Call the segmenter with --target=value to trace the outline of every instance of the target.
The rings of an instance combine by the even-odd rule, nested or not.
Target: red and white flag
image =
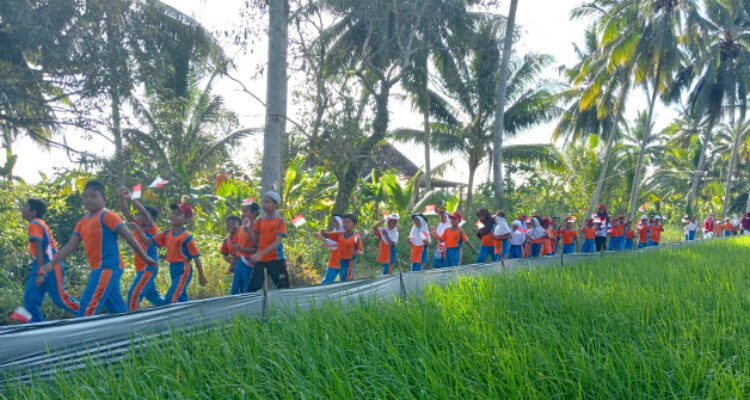
[[[157,177],[149,186],[149,188],[161,188],[168,183],[170,182],[160,177]]]
[[[423,214],[426,216],[435,215],[437,215],[436,211],[436,207],[433,203],[432,205],[427,205],[425,206],[425,210]]]
[[[638,211],[642,213],[646,212],[646,206],[645,204],[641,206],[638,210]]]
[[[482,220],[477,220],[476,225],[478,229],[481,229],[485,227],[485,225],[480,221]]]
[[[242,206],[248,206],[254,203],[255,203],[255,198],[253,197],[249,198],[246,198],[243,203]]]
[[[30,313],[23,307],[17,307],[10,316],[10,319],[22,322],[24,323],[28,323],[32,317]]]
[[[585,207],[581,209],[579,213],[580,214],[584,214],[587,210],[587,208]]]
[[[131,192],[131,199],[140,199],[142,196],[142,184],[138,184],[134,186]]]
[[[458,226],[461,227],[466,223],[466,220],[462,219],[459,223]]]
[[[292,224],[297,228],[298,228],[306,223],[306,220],[302,214],[298,214],[297,216],[292,219]]]

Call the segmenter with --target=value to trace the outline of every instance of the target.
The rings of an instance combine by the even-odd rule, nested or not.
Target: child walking
[[[508,239],[510,247],[509,252],[509,259],[519,258],[523,258],[523,252],[522,248],[525,243],[527,239],[526,233],[523,231],[522,224],[519,220],[515,220],[512,224],[512,231],[510,239]]]
[[[377,260],[383,265],[383,275],[390,275],[396,258],[397,243],[398,241],[399,235],[397,227],[400,216],[394,213],[377,223],[373,229],[374,229],[376,235],[380,240],[379,252]],[[388,223],[386,227],[381,227],[384,223]]]
[[[444,258],[444,267],[451,267],[460,265],[463,245],[465,243],[477,253],[479,253],[472,243],[469,242],[466,233],[458,226],[463,217],[459,212],[450,213],[450,220],[451,226],[444,230],[442,234],[438,237],[436,229],[431,230],[432,235],[435,239],[443,242],[445,247]]]
[[[330,254],[325,276],[321,283],[322,284],[327,284],[334,283],[340,271],[340,261],[338,245],[336,241],[324,237],[320,235],[315,235],[315,237],[321,240],[323,244],[323,246],[329,249]],[[343,217],[337,214],[333,214],[331,223],[332,227],[332,232],[343,232]],[[342,281],[345,280],[345,276],[342,276]]]
[[[440,268],[445,266],[444,263],[445,245],[442,241],[438,240],[435,252],[433,256],[433,266],[436,268]],[[442,233],[449,227],[452,225],[449,220],[450,214],[444,210],[439,213],[440,222],[435,230],[437,237],[441,237]]]
[[[289,279],[283,249],[283,240],[287,235],[287,223],[278,213],[281,198],[279,194],[273,191],[268,191],[263,195],[261,207],[265,215],[257,219],[251,232],[253,241],[258,243],[258,251],[251,256],[250,260],[254,265],[249,291],[253,292],[262,288],[265,278],[265,270],[279,289],[289,288]]]
[[[492,236],[495,241],[495,259],[492,261],[499,261],[508,256],[510,245],[509,241],[512,231],[506,220],[504,211],[498,211],[495,215],[495,227],[492,233]]]
[[[104,185],[97,181],[88,181],[84,187],[82,198],[83,205],[88,212],[77,224],[69,241],[58,253],[37,272],[36,286],[40,287],[45,283],[47,273],[67,258],[82,242],[90,265],[91,271],[87,285],[81,298],[76,317],[97,315],[103,306],[110,313],[122,313],[127,311],[127,307],[121,295],[120,282],[123,271],[123,266],[117,239],[121,236],[135,252],[140,257],[152,268],[158,268],[158,262],[149,257],[120,217],[115,213],[104,208],[106,201],[106,191]]]
[[[353,279],[356,260],[356,256],[363,254],[363,248],[359,235],[355,230],[357,223],[357,217],[352,214],[343,215],[343,232],[329,232],[322,230],[319,235],[324,238],[332,240],[337,243],[339,255],[339,278],[340,282],[348,281]]]
[[[45,295],[49,295],[55,305],[75,315],[79,309],[79,302],[66,292],[64,286],[64,262],[54,264],[54,273],[47,275],[42,284],[38,286],[35,284],[38,272],[54,255],[58,253],[58,249],[55,239],[43,218],[47,210],[47,204],[38,198],[29,198],[21,210],[22,217],[29,223],[28,230],[29,250],[33,258],[29,277],[24,294],[24,307],[31,316],[30,322],[40,322],[44,320],[41,308]]]
[[[412,216],[413,226],[408,239],[407,239],[411,245],[411,251],[412,271],[423,271],[426,255],[426,251],[430,244],[430,239],[429,232],[426,220],[424,216],[420,214]]]
[[[133,258],[136,269],[136,276],[128,292],[128,307],[131,312],[140,308],[141,299],[146,298],[153,306],[160,306],[166,304],[164,297],[158,291],[155,280],[158,274],[158,268],[149,267],[136,253]],[[122,187],[117,190],[120,208],[126,221],[134,224],[134,232],[139,231],[147,237],[152,238],[157,234],[158,228],[155,222],[158,216],[158,210],[153,207],[141,204],[138,200],[133,199],[128,189]],[[134,237],[151,258],[158,261],[158,253],[156,244],[147,245],[141,241],[137,232]],[[130,201],[138,212],[137,217],[134,218],[126,201]]]
[[[595,248],[596,228],[593,219],[589,218],[586,223],[586,224],[581,230],[584,236],[584,241],[581,247],[581,253],[595,253]]]
[[[204,286],[209,282],[205,276],[198,247],[191,233],[187,231],[186,226],[193,216],[193,209],[188,203],[184,203],[171,205],[172,213],[170,217],[171,227],[157,234],[151,239],[137,231],[143,243],[147,245],[155,244],[159,247],[167,247],[166,257],[170,270],[171,285],[165,295],[165,299],[168,304],[173,304],[179,302],[185,302],[189,301],[187,290],[193,275],[192,261],[194,261],[199,275],[199,285]]]
[[[575,252],[576,243],[578,236],[578,232],[573,228],[573,224],[576,220],[571,217],[568,217],[565,222],[565,227],[559,231],[562,238],[563,248],[563,254],[570,254]]]

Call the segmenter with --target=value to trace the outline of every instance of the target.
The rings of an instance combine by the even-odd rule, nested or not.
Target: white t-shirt
[[[509,240],[510,245],[523,245],[526,239],[526,235],[522,232],[520,230],[516,230],[512,232],[511,237]]]
[[[381,228],[380,229],[382,238],[383,237],[388,237],[393,244],[394,244],[398,243],[399,235],[397,227],[392,230],[391,230],[387,227],[383,227]]]

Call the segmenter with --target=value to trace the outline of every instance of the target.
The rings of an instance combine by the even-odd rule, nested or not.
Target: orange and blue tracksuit
[[[390,245],[384,240],[383,235],[388,235],[387,231],[386,233],[387,228],[375,228],[375,232],[378,238],[380,239],[379,252],[377,260],[383,265],[383,275],[390,275],[392,272],[392,268],[396,258],[396,249],[397,251],[396,243]]]
[[[581,247],[581,253],[595,253],[595,248],[596,228],[587,226],[584,226],[581,230],[584,235],[584,241]]]
[[[327,267],[326,274],[321,284],[329,284],[335,282],[336,278],[339,274],[340,268],[340,263],[339,252],[338,247],[330,249],[330,254],[329,261]]]
[[[491,237],[493,232],[495,228],[495,224],[492,224],[491,228],[487,233],[482,236],[480,236],[481,240],[481,245],[477,259],[476,263],[484,263],[489,257],[489,261],[494,261],[495,257],[495,239]]]
[[[624,249],[627,250],[632,250],[634,246],[634,240],[635,232],[632,228],[628,227],[625,232],[625,240]]]
[[[75,227],[74,232],[82,241],[91,269],[89,280],[81,298],[79,307],[76,317],[90,316],[98,314],[102,306],[110,313],[122,313],[127,311],[127,306],[123,300],[120,287],[120,282],[123,271],[123,264],[119,248],[117,231],[125,222],[114,212],[103,209],[95,213],[83,217]]]
[[[248,292],[254,268],[250,258],[258,249],[257,244],[252,238],[249,232],[243,226],[235,235],[233,240],[239,247],[251,249],[250,251],[246,252],[234,249],[232,244],[232,254],[237,257],[234,271],[232,284],[230,293],[234,295]],[[231,242],[232,238],[226,238]]]
[[[142,298],[146,298],[153,306],[160,306],[166,304],[165,300],[158,291],[155,281],[158,274],[158,269],[147,265],[145,261],[136,253],[134,257],[136,271],[136,275],[128,293],[128,304],[129,310],[133,311],[139,308]],[[148,245],[144,244],[139,235],[134,235],[135,238],[149,257],[158,261],[158,247],[154,244]],[[153,222],[150,227],[138,227],[147,238],[152,239],[159,232],[157,227]]]
[[[153,239],[154,243],[158,246],[167,248],[166,258],[170,265],[170,271],[171,285],[165,295],[166,303],[188,302],[187,288],[192,279],[193,271],[190,261],[200,256],[200,252],[191,234],[184,227],[177,232],[170,228],[156,235]]]
[[[575,242],[578,238],[578,234],[577,230],[564,228],[559,231],[562,237],[563,247],[563,254],[570,254],[575,252]]]
[[[460,265],[462,246],[463,248],[463,243],[468,241],[468,238],[465,232],[460,228],[447,227],[441,236],[441,239],[444,243],[444,267],[451,267]]]
[[[727,237],[731,236],[733,234],[732,230],[732,226],[730,222],[726,222],[724,225],[724,236]]]
[[[612,226],[609,231],[610,233],[610,239],[608,247],[608,251],[620,251],[624,249],[624,242],[625,238],[624,225],[620,224],[616,226]]]
[[[28,237],[30,245],[30,251],[34,260],[32,264],[29,279],[27,283],[24,295],[24,307],[31,315],[30,322],[40,322],[44,320],[41,308],[45,295],[49,294],[54,304],[75,315],[79,308],[79,303],[64,290],[64,264],[60,263],[54,266],[52,270],[48,273],[42,286],[38,288],[35,283],[39,266],[37,263],[35,242],[41,243],[44,255],[42,261],[45,265],[58,251],[56,242],[45,222],[41,219],[36,218],[29,222],[28,231]]]
[[[656,225],[651,228],[650,246],[658,246],[660,241],[660,236],[664,229],[662,225]]]
[[[348,234],[344,232],[330,232],[326,234],[326,238],[336,241],[338,245],[339,259],[339,281],[342,282],[354,279],[353,278],[356,259],[355,251],[362,251],[362,244],[357,232],[352,232]]]

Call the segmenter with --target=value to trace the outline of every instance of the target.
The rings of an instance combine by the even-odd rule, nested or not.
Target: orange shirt
[[[660,236],[664,229],[663,226],[659,225],[660,226],[655,226],[651,228],[651,240],[658,243],[660,240]]]
[[[383,238],[383,233],[380,228],[376,228],[375,231],[376,235],[380,238],[379,252],[378,254],[377,261],[383,264],[391,264],[391,252],[394,245],[388,245]],[[388,235],[388,233],[385,234]]]
[[[618,225],[610,228],[609,232],[612,238],[613,237],[622,237],[624,234],[624,225]]]
[[[78,222],[74,230],[74,234],[80,237],[84,245],[84,249],[90,264],[91,269],[95,270],[103,268],[116,269],[122,268],[122,261],[117,240],[117,231],[125,222],[115,213],[107,209],[103,209],[95,213],[85,216]]]
[[[263,250],[270,246],[275,241],[278,236],[285,237],[287,236],[287,222],[282,218],[278,216],[274,218],[261,217],[255,222],[254,229],[255,233],[259,235],[258,242],[258,246],[259,250]],[[278,247],[264,254],[260,261],[265,262],[284,259],[283,248],[283,241]]]
[[[241,251],[237,250],[235,255],[239,257],[249,257],[253,254],[258,251],[258,245],[252,238],[249,232],[243,227],[236,234],[234,239],[237,246],[252,249],[249,251]]]
[[[647,243],[648,241],[648,234],[650,230],[650,226],[648,225],[640,224],[637,226],[639,233],[639,239],[640,243]]]
[[[340,261],[339,252],[338,248],[336,249],[331,249],[330,252],[330,256],[328,264],[328,267],[335,269],[339,269],[340,267]]]
[[[50,261],[50,257],[58,250],[56,242],[47,225],[42,219],[36,218],[30,221],[28,228],[29,248],[32,257],[36,257],[36,250],[32,239],[37,240],[41,242],[44,255],[44,260],[40,261],[45,262]]]
[[[635,235],[635,231],[632,229],[629,228],[625,231],[626,239],[633,239]]]
[[[350,260],[354,258],[355,251],[362,250],[362,244],[358,234],[359,233],[353,232],[348,235],[344,232],[328,232],[327,238],[337,242],[338,246],[339,258],[345,260]]]
[[[227,236],[223,241],[221,246],[220,253],[223,255],[233,255],[235,254],[234,247],[232,244],[232,238],[229,237],[231,236]],[[238,233],[235,233],[235,243],[236,241],[236,234]]]
[[[730,231],[732,230],[732,226],[730,222],[725,222],[724,226],[724,230],[726,231]]]
[[[459,228],[455,230],[451,227],[450,227],[445,229],[445,230],[441,236],[441,241],[445,242],[445,248],[457,248],[462,246],[463,242],[469,241],[466,234],[463,229]],[[484,237],[489,236],[488,234]],[[493,244],[494,247],[494,241]]]
[[[596,235],[596,229],[593,227],[588,227],[584,226],[586,227],[581,228],[581,230],[584,234],[584,238],[587,239],[595,239]]]
[[[492,237],[491,232],[494,231],[494,223],[489,233],[481,237],[481,242],[482,246],[493,246],[495,245],[495,241]],[[449,227],[445,230],[450,229]]]
[[[157,246],[154,244],[147,246],[144,244],[139,235],[134,235],[134,237],[141,247],[147,254],[150,257],[155,260],[158,260],[158,255]],[[147,237],[151,239],[158,233],[158,229],[155,223],[152,223],[150,228],[138,227],[143,233]],[[137,271],[141,271],[145,270],[147,266],[145,262],[138,254],[134,254],[134,263]]]
[[[184,228],[178,234],[171,228],[156,235],[153,240],[160,247],[166,247],[167,251],[166,258],[169,263],[174,263],[187,262],[200,256],[200,252],[191,234]]]
[[[563,228],[561,231],[562,239],[564,245],[568,245],[573,244],[574,240],[578,238],[578,233],[576,230]]]
[[[422,257],[424,250],[424,246],[417,246],[412,244],[411,247],[412,248],[411,253],[411,261],[414,263],[421,263],[422,261]]]

